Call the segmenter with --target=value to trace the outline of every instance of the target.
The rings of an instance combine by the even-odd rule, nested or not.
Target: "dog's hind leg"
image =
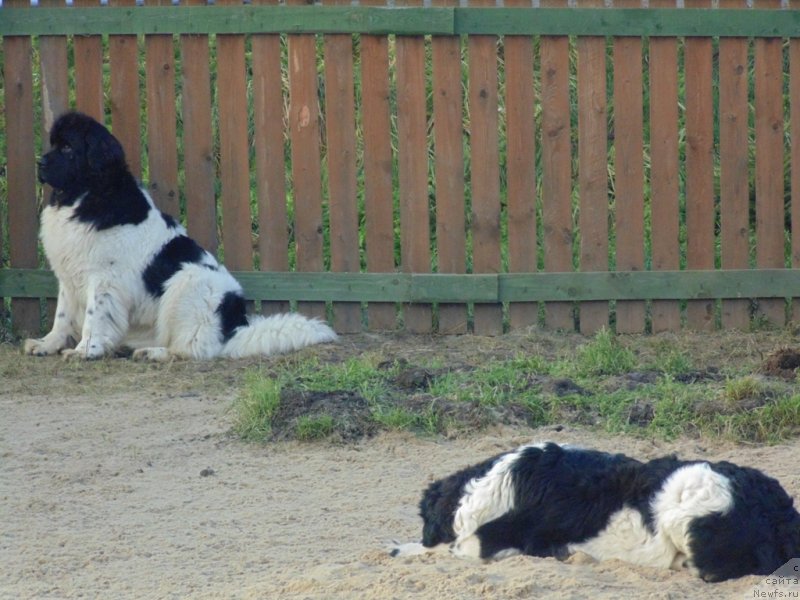
[[[59,286],[59,290],[54,323],[51,331],[41,339],[25,339],[23,350],[25,354],[40,356],[51,355],[75,346],[78,333],[77,306],[75,299],[63,286]]]

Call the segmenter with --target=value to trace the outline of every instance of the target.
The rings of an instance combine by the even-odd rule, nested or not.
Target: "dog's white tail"
[[[231,339],[226,343],[222,351],[223,355],[232,358],[238,358],[257,355],[268,355],[293,351],[307,346],[325,342],[334,341],[337,337],[335,332],[325,323],[318,319],[311,319],[296,313],[285,313],[264,317],[257,315],[249,317],[249,325],[238,329]]]

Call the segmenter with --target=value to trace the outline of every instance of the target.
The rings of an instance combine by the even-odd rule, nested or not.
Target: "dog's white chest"
[[[52,269],[61,281],[70,281],[80,287],[81,282],[85,281],[87,271],[91,269],[90,259],[92,255],[92,239],[95,234],[90,227],[71,218],[73,214],[72,209],[47,206],[42,213],[40,235],[46,255]]]

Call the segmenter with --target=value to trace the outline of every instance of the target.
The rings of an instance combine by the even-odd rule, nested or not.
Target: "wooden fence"
[[[685,0],[686,9],[664,0],[650,0],[648,10],[626,0],[606,9],[599,0],[573,2],[506,0],[503,9],[475,0],[466,8],[451,0],[387,7],[338,1],[310,7],[300,0],[236,2],[188,0],[182,5],[113,0],[103,7],[91,2],[5,0],[0,10],[4,110],[0,139],[5,142],[0,201],[0,293],[16,332],[36,331],[56,285],[38,250],[35,158],[46,146],[46,131],[61,111],[74,107],[105,121],[125,146],[132,170],[142,176],[161,209],[183,218],[192,236],[221,255],[265,313],[295,307],[309,314],[329,317],[340,332],[405,327],[408,331],[492,334],[533,325],[591,332],[612,324],[619,332],[750,327],[752,318],[782,326],[792,315],[792,297],[800,297],[800,204],[790,200],[800,192],[800,13],[772,0],[710,2]]]

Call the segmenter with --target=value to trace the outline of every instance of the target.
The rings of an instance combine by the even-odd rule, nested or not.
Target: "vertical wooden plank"
[[[331,270],[337,272],[360,272],[356,164],[356,134],[352,34],[324,35],[326,122],[328,177],[330,216]],[[361,305],[354,302],[334,302],[333,307],[333,323],[336,330],[342,333],[354,333],[361,330]],[[328,0],[332,4],[350,4],[349,0]]]
[[[9,36],[3,38],[3,66],[6,137],[6,176],[8,200],[9,265],[13,268],[33,268],[38,266],[37,235],[38,227],[35,166],[32,63],[33,59],[31,38],[23,36]],[[37,335],[40,330],[40,303],[38,299],[11,299],[12,332],[18,336]],[[7,0],[7,7],[24,7],[28,4],[23,0]]]
[[[68,56],[67,36],[39,36],[39,49],[42,105],[42,155],[49,150],[49,133],[56,119],[69,108]],[[45,328],[53,322],[56,306],[56,299],[52,298],[46,302]],[[66,8],[65,4],[59,0],[39,0],[39,7],[57,7]],[[48,202],[53,189],[45,185],[42,191],[42,202]]]
[[[297,34],[288,36],[290,99],[289,119],[295,216],[296,267],[298,271],[323,271],[323,238],[319,111],[317,88],[316,37],[312,34]],[[312,316],[325,317],[325,304],[304,302],[297,305],[301,311]],[[304,4],[303,0],[292,0],[292,4]]]
[[[505,91],[506,113],[507,173],[508,259],[510,272],[537,272],[537,241],[535,143],[535,121],[534,62],[533,39],[528,36],[505,36]],[[511,330],[534,326],[538,320],[538,302],[517,302],[509,305],[509,318]],[[525,0],[506,0],[506,7],[530,6],[530,2]]]
[[[284,99],[281,68],[281,40],[278,34],[261,34],[252,36],[252,77],[255,133],[254,137],[257,186],[259,234],[258,238],[259,268],[263,271],[287,271],[289,267],[288,250],[289,245],[284,146]],[[262,302],[261,306],[263,314],[273,314],[288,311],[289,303],[276,301]],[[261,4],[277,4],[276,0],[265,0]]]
[[[176,217],[180,216],[179,198],[177,179],[177,148],[174,51],[173,44],[173,36],[168,34],[158,34],[145,36],[146,65],[145,69],[147,118],[147,147],[149,171],[149,181],[148,188],[158,208]],[[146,4],[151,5],[170,4],[169,0],[147,0]]]
[[[461,39],[457,36],[432,36],[433,103],[436,218],[436,230],[438,269],[439,273],[464,273],[466,269],[465,199],[463,141],[463,111],[461,65]],[[439,303],[438,325],[440,333],[459,334],[467,332],[467,310],[465,305]],[[457,6],[456,0],[435,0],[434,6]]]
[[[790,39],[790,139],[791,155],[790,159],[791,179],[790,185],[791,195],[791,225],[792,235],[791,239],[792,257],[791,264],[792,268],[800,268],[800,39]],[[798,299],[794,298],[792,317],[794,321],[800,321],[800,314],[798,314]]]
[[[75,93],[77,109],[91,116],[100,122],[105,124],[103,85],[103,56],[102,37],[98,35],[76,35],[73,39],[73,43],[75,67]],[[100,3],[96,0],[74,0],[74,7],[97,7]]]
[[[615,186],[616,192],[615,208],[616,222],[616,270],[621,271],[632,271],[643,270],[644,264],[643,149],[642,41],[638,37],[615,37],[613,41],[614,83],[613,95],[614,101]],[[618,301],[616,307],[617,332],[622,333],[634,333],[643,332],[645,328],[645,303],[641,301]],[[636,7],[640,3],[621,0],[615,3],[615,7]]]
[[[687,37],[685,43],[685,65],[686,89],[685,100],[686,122],[686,216],[687,238],[687,268],[691,270],[714,269],[714,204],[715,196],[713,176],[714,172],[714,138],[713,129],[714,121],[712,91],[712,38]],[[711,299],[691,300],[687,303],[687,326],[697,330],[712,330],[715,326],[715,302]],[[687,0],[686,8],[709,8],[711,3],[706,0]]]
[[[607,167],[608,157],[606,55],[606,41],[604,37],[578,37],[578,138],[580,210],[579,214],[580,240],[580,271],[608,271],[608,182]],[[609,325],[609,303],[596,301],[580,303],[580,331],[584,334],[592,334]],[[593,0],[582,5],[588,6],[604,6],[600,0]]]
[[[181,35],[180,40],[182,84],[183,153],[184,187],[186,202],[186,221],[188,232],[201,246],[213,253],[217,252],[218,245],[216,200],[214,184],[215,172],[212,124],[212,99],[210,81],[210,54],[209,39],[207,35]],[[187,0],[186,5],[206,5],[206,0]]]
[[[141,178],[141,147],[140,118],[141,110],[139,64],[138,37],[134,35],[109,35],[110,89],[111,119],[114,134],[122,143],[130,170],[137,178]],[[136,0],[109,0],[109,6],[136,6]]]
[[[423,36],[396,36],[396,66],[398,149],[401,241],[401,263],[404,272],[424,273],[430,271],[430,248],[427,169],[427,126],[425,66],[425,41]],[[413,304],[405,307],[404,318],[406,328],[413,333],[428,333],[431,329],[432,310],[429,305]],[[410,0],[402,5],[421,4],[415,0]]]
[[[468,38],[469,68],[469,93],[472,209],[473,273],[497,274],[501,271],[500,250],[500,220],[498,94],[497,38],[493,36],[473,35]],[[503,332],[502,306],[498,304],[482,304],[476,303],[474,307],[474,333],[481,335],[496,335]],[[472,0],[471,6],[494,6],[494,0]]]
[[[252,270],[252,224],[250,206],[248,126],[247,124],[247,92],[245,58],[245,35],[227,34],[216,36],[218,67],[217,76],[219,117],[220,163],[222,226],[222,238],[226,265],[232,270]],[[219,0],[220,5],[240,5],[240,0]]]
[[[395,268],[394,250],[395,246],[393,211],[393,173],[390,119],[390,76],[388,36],[361,35],[361,75],[362,79],[361,100],[364,152],[364,180],[367,271],[372,272],[392,272]],[[393,303],[370,303],[368,307],[368,327],[373,330],[395,329],[396,325],[396,310]],[[364,0],[363,5],[383,5],[382,0]]]
[[[650,59],[649,83],[650,87],[650,165],[652,264],[653,270],[676,270],[680,269],[679,210],[678,65],[678,41],[674,38],[651,37],[649,41]],[[654,333],[680,330],[681,323],[679,302],[669,300],[654,300],[651,305],[652,329]],[[651,8],[674,8],[675,0],[651,0]]]
[[[49,133],[55,120],[69,108],[68,57],[67,36],[39,36],[39,48],[43,121],[42,149],[45,153],[49,147]],[[48,8],[67,7],[61,0],[39,0],[39,6]]]
[[[749,217],[749,158],[748,119],[749,115],[748,96],[748,40],[744,38],[721,38],[719,44],[719,99],[720,175],[721,265],[723,269],[744,269],[749,267],[750,232]],[[727,299],[722,302],[722,328],[748,329],[749,324],[749,299]],[[719,8],[736,8],[747,9],[744,0],[721,0]]]
[[[573,270],[572,255],[571,140],[569,86],[569,38],[565,36],[542,36],[541,41],[542,169],[544,267],[547,272],[567,272]],[[573,329],[572,304],[565,302],[550,302],[545,305],[545,326],[550,329]]]
[[[755,43],[755,119],[756,153],[755,175],[756,197],[756,262],[758,268],[780,268],[784,266],[783,139],[783,87],[782,38],[756,38]],[[783,325],[785,321],[785,303],[783,299],[759,299],[758,314],[767,322],[774,325]],[[780,9],[780,0],[756,0],[755,8]]]

